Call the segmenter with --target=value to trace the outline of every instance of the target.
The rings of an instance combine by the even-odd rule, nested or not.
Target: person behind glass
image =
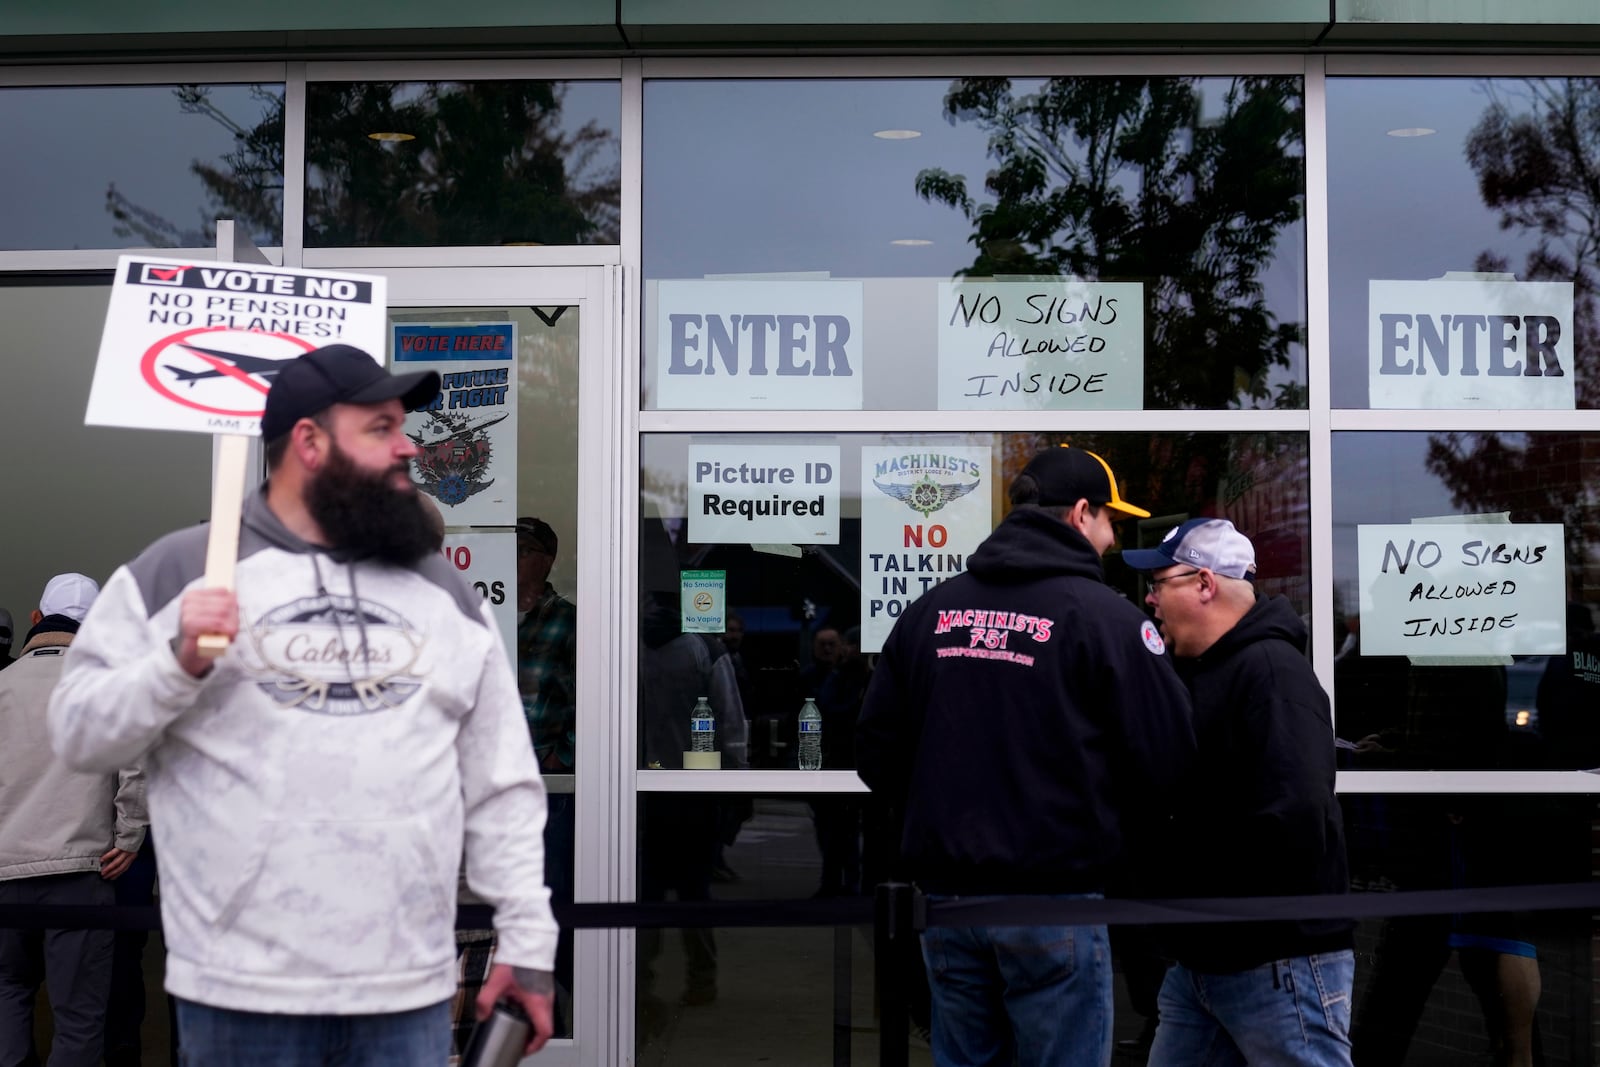
[[[146,755],[151,815],[162,841],[161,902],[168,992],[177,999],[183,1062],[200,1067],[231,1066],[268,1047],[275,1067],[328,1064],[436,1067],[447,1060],[455,969],[456,864],[465,844],[468,881],[494,907],[499,956],[476,1004],[481,1019],[503,998],[516,999],[534,1020],[527,1049],[534,1052],[550,1037],[557,933],[543,879],[544,787],[529,744],[514,674],[488,605],[438,552],[439,535],[408,472],[417,447],[404,433],[405,412],[427,405],[440,390],[436,372],[389,375],[367,352],[334,344],[279,364],[261,420],[269,477],[243,506],[235,591],[205,585],[206,525],[171,533],[114,573],[91,610],[49,705],[53,747],[75,769],[106,772]],[[201,654],[200,637],[210,633],[231,639],[216,659]]]
[[[143,774],[131,761],[127,769],[97,773],[75,772],[52,754],[47,721],[47,699],[61,676],[65,656],[99,590],[96,582],[79,573],[57,574],[46,584],[17,664],[0,677],[0,912],[17,905],[113,905],[113,881],[126,872],[144,843],[147,823]],[[55,1027],[48,1067],[99,1067],[112,969],[113,931],[0,929],[0,1065],[33,1064],[34,999],[42,978],[48,992]]]
[[[708,698],[715,722],[714,744],[722,769],[744,769],[748,766],[745,718],[730,658],[723,643],[711,634],[682,632],[681,600],[677,592],[644,592],[640,601],[639,696],[645,767],[653,769],[683,769],[685,752],[691,750],[690,715],[700,697]],[[721,828],[721,807],[716,794],[645,792],[640,795],[640,901],[660,901],[670,893],[684,901],[709,899]],[[681,930],[685,953],[685,984],[679,1001],[688,1007],[709,1004],[717,998],[717,948],[711,929],[686,927]],[[660,951],[660,932],[641,930],[640,994],[648,1010],[655,1005],[653,961]]]
[[[843,651],[843,639],[839,629],[825,623],[812,633],[808,661],[801,667],[798,680],[801,691],[794,703],[797,710],[806,698],[816,698],[826,680],[841,658]]]
[[[556,591],[548,579],[560,547],[556,533],[547,522],[531,516],[517,520],[517,680],[536,758],[545,774],[574,774],[575,765],[576,691],[576,607]],[[575,808],[572,792],[550,793],[544,835],[547,884],[556,903],[571,903],[574,898]],[[572,932],[563,929],[558,944],[556,979],[570,992],[572,985]]]
[[[14,634],[13,619],[8,609],[0,608],[0,670],[4,670],[14,662],[14,658],[10,654],[13,646]]]
[[[547,773],[573,773],[575,757],[576,608],[572,603],[555,590],[548,578],[556,560],[559,543],[555,531],[540,518],[524,517],[517,519],[517,607],[518,681],[540,768]]]
[[[872,669],[860,651],[860,628],[852,627],[842,635],[833,667],[817,688],[816,700],[822,719],[822,766],[826,769],[849,769],[853,763],[855,726]],[[853,895],[861,891],[861,806],[856,797],[844,794],[817,797],[811,801],[815,831],[822,860],[821,882],[816,897]]]
[[[1197,518],[1177,526],[1154,548],[1123,552],[1128,567],[1149,573],[1149,604],[1192,696],[1200,759],[1176,829],[1170,892],[1179,897],[1238,897],[1348,892],[1348,873],[1341,813],[1335,797],[1335,750],[1329,701],[1304,655],[1308,630],[1286,597],[1258,594],[1254,547],[1227,519]],[[1281,921],[1168,928],[1164,942],[1176,964],[1168,971],[1159,996],[1159,1021],[1148,1061],[1151,1066],[1250,1064],[1350,1065],[1349,1028],[1354,967],[1352,923],[1346,920]]]
[[[856,729],[857,772],[874,794],[903,812],[901,857],[906,871],[933,900],[965,895],[1099,896],[1140,835],[1151,833],[1176,800],[1175,787],[1190,771],[1195,747],[1187,697],[1151,620],[1104,582],[1100,556],[1116,543],[1115,521],[1149,513],[1122,500],[1111,469],[1098,455],[1080,448],[1057,448],[1035,455],[1010,487],[1011,512],[969,558],[967,571],[929,589],[903,612],[883,645]],[[932,995],[932,1052],[940,1067],[1005,1064],[1104,1067],[1112,1053],[1112,965],[1105,926],[932,927],[921,938]]]

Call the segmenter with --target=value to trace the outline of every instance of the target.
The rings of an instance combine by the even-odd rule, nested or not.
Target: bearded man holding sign
[[[532,755],[514,674],[487,606],[438,553],[438,535],[408,474],[415,446],[403,431],[405,411],[431,403],[440,385],[434,371],[392,376],[360,348],[334,344],[285,362],[276,372],[261,420],[269,481],[244,504],[234,591],[206,585],[206,526],[168,534],[111,577],[74,643],[50,709],[54,748],[75,769],[103,770],[146,761],[152,822],[160,829],[168,991],[176,998],[184,1062],[208,1066],[344,1064],[437,1067],[450,1055],[450,999],[456,991],[454,927],[457,868],[465,844],[468,884],[494,906],[499,956],[477,1002],[480,1018],[502,997],[519,1001],[534,1022],[529,1053],[551,1034],[556,927],[543,877],[544,787]],[[231,648],[215,659],[202,651],[205,636],[231,638]]]

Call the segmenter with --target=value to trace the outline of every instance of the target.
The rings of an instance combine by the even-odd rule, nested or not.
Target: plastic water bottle
[[[822,717],[813,697],[807,697],[799,716],[798,760],[799,770],[820,770],[822,766]]]
[[[711,752],[715,750],[715,722],[711,706],[706,696],[700,696],[691,714],[690,728],[691,732],[691,752]]]

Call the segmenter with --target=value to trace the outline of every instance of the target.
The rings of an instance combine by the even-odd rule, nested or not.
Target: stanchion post
[[[880,1067],[909,1067],[909,996],[902,969],[908,953],[915,945],[915,891],[909,883],[888,882],[877,885],[875,896],[875,967],[880,1023]]]

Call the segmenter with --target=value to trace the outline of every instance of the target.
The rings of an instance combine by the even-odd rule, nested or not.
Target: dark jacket
[[[969,559],[967,572],[932,588],[906,609],[889,636],[867,692],[857,731],[857,771],[871,789],[904,812],[902,852],[910,876],[932,893],[1058,893],[1102,891],[1124,846],[1125,832],[1165,813],[1175,786],[1190,770],[1195,745],[1185,690],[1163,654],[1159,636],[1145,615],[1103,583],[1100,560],[1087,540],[1046,511],[1015,509]]]
[[[1341,812],[1335,796],[1335,749],[1328,698],[1303,654],[1308,630],[1285,597],[1259,597],[1247,614],[1200,657],[1175,661],[1191,692],[1201,762],[1180,819],[1169,892],[1177,897],[1266,896],[1348,892],[1348,872]],[[1229,974],[1273,960],[1351,948],[1353,924],[1345,919],[1202,925],[1169,929],[1169,952],[1191,970]]]

